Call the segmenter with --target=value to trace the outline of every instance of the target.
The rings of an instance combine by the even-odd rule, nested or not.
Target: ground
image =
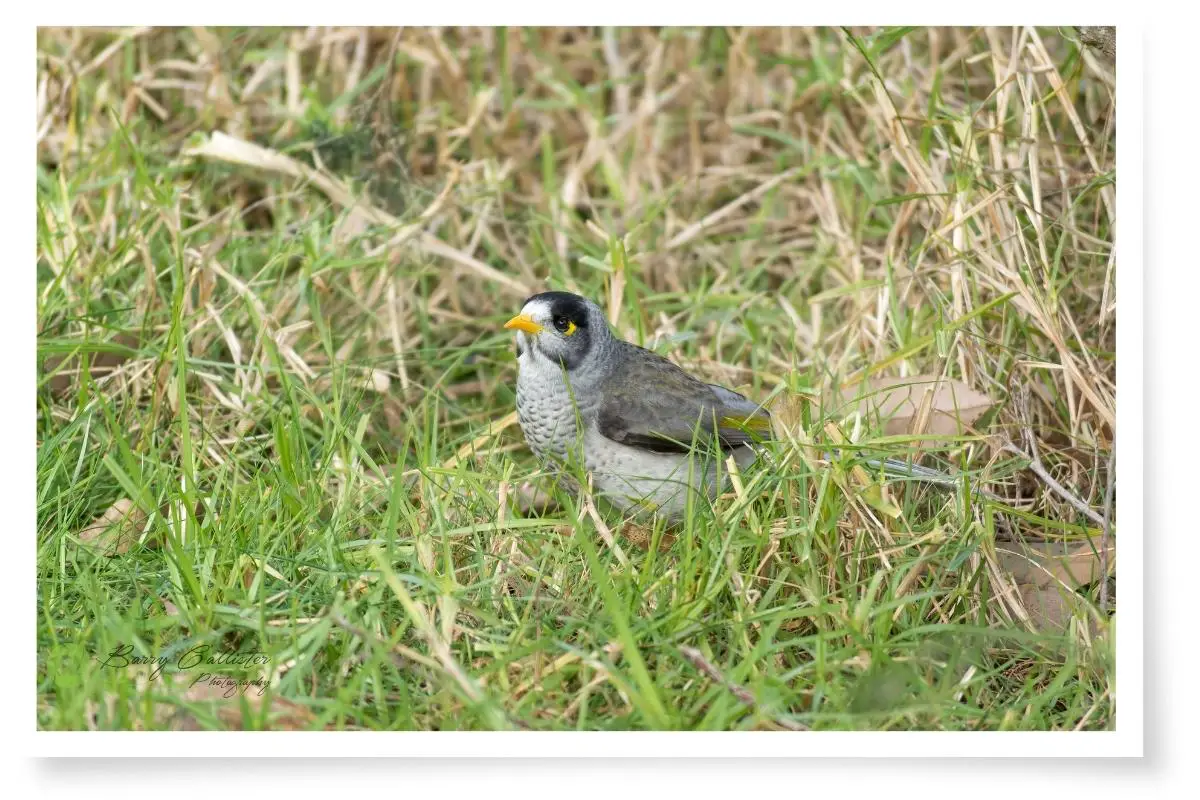
[[[1115,518],[1115,156],[1113,63],[1065,29],[137,29],[40,30],[38,37],[38,726],[44,729],[304,728],[319,729],[1111,729],[1115,724],[1114,684]],[[621,335],[771,406],[778,438],[712,507],[699,507],[679,526],[627,524],[605,506],[557,490],[544,513],[528,507],[544,481],[515,424],[513,342],[502,326],[529,294],[552,287],[596,298]],[[851,399],[916,375],[940,380],[887,420]],[[950,486],[884,478],[873,458],[916,459],[955,477]]]

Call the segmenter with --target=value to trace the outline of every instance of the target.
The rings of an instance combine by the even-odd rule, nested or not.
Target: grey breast
[[[520,358],[520,366],[518,374],[516,403],[518,412],[518,420],[525,438],[531,449],[539,458],[552,457],[565,458],[568,449],[576,440],[576,411],[560,370],[544,367],[527,353]]]

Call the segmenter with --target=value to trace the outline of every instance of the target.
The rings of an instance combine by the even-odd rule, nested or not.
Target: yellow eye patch
[[[565,331],[563,331],[563,335],[567,337],[571,336],[577,331],[577,327],[574,322],[568,321],[568,325]]]

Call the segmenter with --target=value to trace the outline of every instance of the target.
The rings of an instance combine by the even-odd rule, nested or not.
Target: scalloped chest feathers
[[[592,410],[589,405],[569,390],[561,368],[526,352],[519,356],[516,401],[519,423],[528,444],[539,458],[550,456],[565,458],[569,447],[577,441],[577,411],[581,418]]]

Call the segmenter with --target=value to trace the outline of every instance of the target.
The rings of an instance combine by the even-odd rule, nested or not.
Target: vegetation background
[[[45,729],[1106,729],[1114,725],[1115,154],[1113,61],[1068,29],[41,29],[38,33],[38,726]],[[557,507],[536,513],[537,469],[513,421],[513,343],[500,326],[530,293],[553,286],[598,299],[620,334],[772,405],[780,438],[727,495],[675,528],[632,526],[584,498],[556,496]],[[871,465],[879,455],[913,459],[957,477],[947,485],[885,480]],[[881,396],[886,420],[856,398]]]

